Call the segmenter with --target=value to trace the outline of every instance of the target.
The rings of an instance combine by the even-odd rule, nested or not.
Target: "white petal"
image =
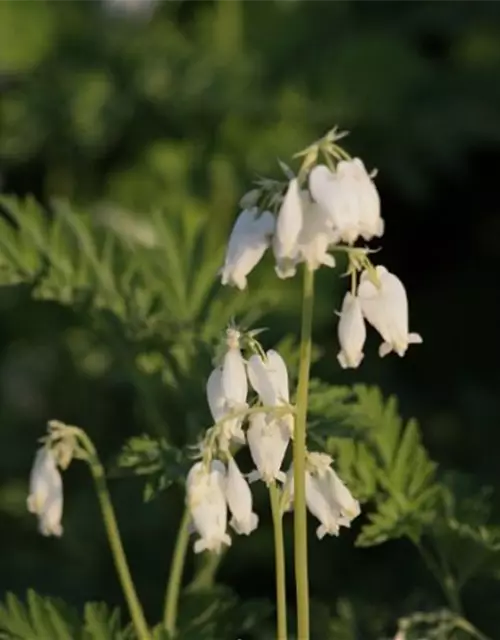
[[[252,495],[248,484],[242,474],[232,456],[228,463],[228,470],[226,480],[226,497],[229,509],[233,517],[230,523],[233,528],[237,533],[249,535],[257,526],[258,522],[258,517],[252,510]]]
[[[230,348],[225,354],[222,367],[222,390],[227,402],[236,407],[245,403],[248,391],[248,385],[244,361],[239,348]]]
[[[286,365],[280,354],[274,350],[268,350],[266,354],[267,356],[267,369],[271,378],[277,397],[278,402],[285,403],[289,403],[289,394],[288,373]]]
[[[375,185],[367,172],[363,163],[359,158],[354,158],[351,162],[352,174],[353,178],[356,183],[356,190],[358,199],[359,213],[359,226],[361,234],[365,240],[370,240],[373,236],[382,237],[384,230],[384,223],[380,214],[380,199]]]
[[[250,421],[250,425],[247,431],[247,439],[251,455],[262,480],[268,484],[276,479],[281,480],[284,475],[281,471],[281,467],[290,438],[290,434],[284,425],[278,421],[271,421],[267,423],[264,413],[258,413],[251,416]]]
[[[302,226],[303,213],[300,192],[297,179],[293,178],[290,182],[277,218],[275,235],[273,241],[273,248],[277,261],[286,258],[294,258],[297,252],[297,242]]]
[[[363,349],[366,338],[366,329],[359,300],[348,291],[344,298],[338,328],[338,334],[341,351],[337,356],[342,368],[354,368],[358,367],[364,356]]]
[[[360,507],[359,503],[352,495],[347,487],[341,480],[333,469],[329,467],[327,474],[328,481],[332,492],[332,497],[334,501],[338,506],[341,512],[342,516],[346,518],[350,521],[356,518],[360,513]]]
[[[258,394],[263,404],[271,406],[278,406],[289,402],[288,374],[285,362],[276,350],[269,350],[266,354],[266,361],[263,361],[261,357],[257,355],[251,356],[247,365],[248,376],[252,387]]]
[[[207,398],[211,413],[215,422],[217,422],[222,419],[226,412],[226,401],[222,387],[222,369],[219,367],[213,370],[208,379],[206,387]]]
[[[357,289],[364,317],[375,327],[382,337],[383,343],[380,347],[379,352],[382,357],[393,350],[401,356],[405,354],[409,344],[421,342],[421,337],[416,334],[409,334],[408,327],[408,302],[405,288],[401,281],[393,274],[383,267],[377,266],[376,272],[380,287],[375,286],[370,280],[366,272],[362,273],[360,285]],[[410,335],[418,338],[410,339]]]
[[[269,212],[264,212],[259,216],[259,210],[255,209],[245,210],[241,213],[234,226],[229,242],[224,266],[221,271],[223,285],[230,284],[234,285],[241,289],[245,289],[247,284],[246,277],[260,261],[269,245],[275,224],[274,216]]]
[[[247,362],[247,367],[248,377],[251,385],[254,390],[259,396],[263,404],[267,406],[275,406],[277,402],[277,394],[267,367],[260,356],[256,355],[252,355]]]
[[[225,495],[225,467],[220,461],[214,460],[210,466],[210,470],[207,470],[202,462],[195,463],[188,474],[187,481],[187,499],[194,527],[200,538],[193,546],[196,553],[206,550],[219,552],[224,544],[230,546],[231,540],[226,532],[227,520],[227,507]]]
[[[63,508],[63,491],[62,478],[51,450],[46,447],[42,447],[37,451],[30,478],[30,494],[27,500],[27,506],[29,511],[37,515],[39,519],[39,529],[42,534],[47,536],[52,535],[58,536],[62,535],[62,528],[61,523]]]

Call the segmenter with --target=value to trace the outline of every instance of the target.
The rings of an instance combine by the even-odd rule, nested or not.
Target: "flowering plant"
[[[148,437],[131,440],[122,450],[119,465],[156,478],[148,487],[152,495],[176,480],[185,487],[185,508],[170,568],[162,622],[152,629],[146,620],[124,551],[104,469],[92,440],[82,428],[52,420],[36,454],[31,474],[28,510],[38,517],[40,534],[59,537],[63,534],[63,485],[61,473],[76,459],[87,463],[93,477],[113,557],[132,621],[131,636],[143,640],[190,636],[178,623],[179,598],[190,537],[194,553],[220,558],[236,536],[252,536],[259,527],[259,513],[255,511],[252,486],[261,482],[268,492],[273,524],[276,590],[276,638],[290,638],[283,520],[287,512],[293,512],[296,621],[294,637],[307,640],[311,635],[308,559],[307,511],[317,520],[317,539],[338,535],[363,513],[360,504],[373,503],[357,541],[365,547],[404,536],[413,542],[440,583],[450,607],[444,613],[401,617],[397,638],[407,638],[424,623],[438,628],[459,629],[478,638],[484,637],[464,618],[459,596],[466,579],[443,558],[438,539],[460,529],[452,489],[436,477],[435,468],[421,444],[416,422],[402,423],[392,400],[385,404],[378,390],[361,386],[336,388],[310,379],[315,272],[328,267],[334,275],[345,262],[350,283],[338,313],[338,366],[355,369],[362,365],[368,324],[380,335],[379,356],[394,353],[403,358],[410,345],[423,342],[419,334],[410,332],[406,289],[400,279],[386,267],[372,263],[373,249],[363,244],[382,237],[385,228],[374,177],[359,158],[351,158],[338,143],[345,135],[334,129],[295,156],[300,162],[296,175],[286,163],[279,162],[285,179],[260,178],[240,200],[241,210],[231,232],[220,273],[221,284],[252,292],[252,272],[269,248],[274,253],[276,278],[289,279],[303,271],[302,323],[296,387],[285,356],[275,344],[266,350],[260,340],[261,331],[228,321],[213,353],[212,369],[205,381],[206,401],[214,423],[182,450]],[[144,316],[150,318],[155,305],[143,302],[151,293],[147,285],[136,293],[138,306],[120,296],[122,282],[111,267],[106,272],[89,240],[88,229],[66,212],[65,219],[85,248],[89,269],[95,268],[95,308],[111,308],[116,315],[141,327],[139,310],[143,304]],[[51,247],[52,237],[42,226],[31,233],[39,249]],[[71,263],[67,257],[49,250],[51,262],[67,276]],[[498,542],[493,531],[482,528],[483,549],[496,550]],[[64,289],[49,279],[38,291],[49,298]],[[239,458],[246,447],[254,468],[244,472]],[[175,247],[162,221],[157,222],[173,252]],[[446,513],[432,529],[433,517],[445,509]],[[10,614],[20,603],[11,604],[5,616],[11,626]],[[157,245],[153,230],[146,251]],[[4,244],[11,249],[16,241],[13,233]],[[27,269],[36,272],[31,255]],[[468,535],[477,542],[477,532]]]

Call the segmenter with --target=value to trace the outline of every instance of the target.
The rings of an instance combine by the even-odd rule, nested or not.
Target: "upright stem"
[[[304,264],[304,273],[299,378],[297,396],[297,411],[294,434],[293,460],[294,474],[294,552],[297,604],[297,637],[301,640],[309,640],[309,604],[308,581],[307,524],[305,485],[306,441],[306,431],[309,377],[311,354],[311,340],[314,294],[314,273]]]
[[[277,640],[287,640],[287,635],[286,596],[286,584],[285,561],[282,515],[280,505],[279,489],[274,482],[269,487],[273,524],[274,536],[275,558],[276,590],[277,622]]]
[[[102,513],[105,527],[121,586],[125,596],[135,631],[139,640],[150,640],[151,637],[140,602],[137,595],[123,547],[114,509],[110,497],[104,471],[93,444],[83,431],[79,435],[88,454],[88,461],[95,484],[98,498]]]
[[[189,541],[189,528],[190,516],[188,508],[186,506],[178,531],[170,568],[167,589],[165,598],[164,617],[163,615],[164,626],[170,637],[174,637],[176,630],[176,626],[179,596],[187,549]]]

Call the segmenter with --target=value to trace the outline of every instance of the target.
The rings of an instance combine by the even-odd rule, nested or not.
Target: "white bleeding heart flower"
[[[359,502],[355,500],[347,488],[338,477],[330,465],[333,460],[325,454],[307,453],[307,468],[305,476],[306,502],[309,510],[320,522],[316,533],[320,540],[327,534],[332,535],[338,535],[340,526],[349,527],[352,520],[356,518],[360,512]],[[289,499],[289,506],[291,509],[294,493],[293,467],[287,474],[285,490]]]
[[[234,329],[228,329],[227,334],[228,349],[223,359],[222,366],[222,390],[229,406],[233,408],[245,407],[248,390],[248,386],[245,363],[243,359],[239,345],[239,339],[240,335],[238,331]]]
[[[250,483],[260,478],[268,485],[276,480],[284,481],[286,475],[281,470],[282,463],[290,440],[290,429],[283,420],[271,420],[267,421],[264,413],[257,413],[250,416],[250,425],[247,430],[247,440],[251,456],[257,469],[249,474]]]
[[[423,343],[420,335],[416,333],[409,333],[408,306],[407,294],[404,286],[400,280],[383,266],[377,266],[375,270],[375,277],[377,283],[373,282],[368,272],[364,271],[361,276],[357,294],[364,317],[381,335],[383,342],[379,348],[379,354],[382,358],[393,350],[401,357],[404,356],[409,345]]]
[[[297,241],[302,228],[303,220],[302,204],[301,195],[297,179],[293,178],[290,182],[277,217],[275,233],[273,239],[273,248],[276,259],[279,261],[283,259],[294,259],[297,252]]]
[[[207,382],[206,388],[208,403],[215,423],[219,423],[229,414],[235,410],[233,404],[229,402],[224,394],[222,386],[222,367],[217,367],[210,375]],[[232,441],[242,444],[246,441],[242,426],[244,415],[224,420],[221,425],[221,431],[219,439],[219,445],[221,449],[227,451]],[[246,403],[243,403],[242,408],[247,407]]]
[[[366,329],[360,303],[358,298],[347,291],[343,302],[338,325],[338,336],[341,349],[337,357],[342,368],[357,368],[361,362],[364,356],[363,349],[366,338]]]
[[[361,235],[365,240],[369,240],[375,237],[381,237],[384,232],[384,221],[381,216],[380,198],[378,192],[372,179],[368,173],[362,161],[358,158],[354,158],[350,163],[350,170],[357,194],[359,206],[359,230]]]
[[[289,386],[288,373],[285,362],[278,352],[274,350],[267,351],[265,361],[260,355],[255,355],[251,356],[247,364],[247,371],[251,386],[257,393],[263,405],[276,407],[289,405]],[[286,414],[277,419],[282,425],[287,428],[291,437],[293,434],[294,421],[292,414]]]
[[[271,241],[271,238],[275,228],[275,217],[268,211],[260,213],[257,207],[242,211],[235,223],[229,241],[224,266],[221,271],[223,285],[231,284],[242,290],[246,288],[248,275],[262,258]]]
[[[30,493],[27,500],[27,507],[30,512],[38,516],[40,533],[45,536],[61,536],[63,532],[61,523],[63,508],[63,491],[62,478],[57,466],[55,458],[51,450],[46,447],[42,447],[37,451],[30,477]]]
[[[377,190],[362,161],[358,157],[351,160],[345,160],[338,162],[335,173],[324,165],[318,165],[311,170],[309,177],[309,188],[313,200],[327,212],[331,224],[342,240],[350,244],[354,243],[360,235],[367,241],[375,236],[380,237],[384,230],[384,224],[380,214],[380,200]]]
[[[324,165],[318,165],[312,169],[309,175],[309,187],[312,198],[328,215],[331,226],[339,235],[340,239],[350,244],[354,243],[359,235],[359,211],[357,195],[353,189],[352,180],[345,162],[339,162],[336,173]]]
[[[231,527],[239,534],[249,535],[258,526],[258,516],[252,511],[252,495],[248,483],[243,476],[234,459],[230,457],[228,463],[226,481],[226,497],[228,506],[232,516],[230,523]]]
[[[311,200],[307,192],[303,192],[303,208],[304,212],[302,228],[298,238],[297,244],[298,262],[305,262],[310,270],[316,270],[321,266],[334,267],[336,263],[334,257],[328,253],[329,247],[339,241],[339,234],[333,230],[328,217],[323,208],[319,205]]]
[[[191,517],[193,526],[199,537],[194,546],[194,552],[199,553],[206,550],[219,553],[224,545],[231,546],[231,537],[226,533],[227,525],[226,480],[226,472],[224,464],[218,460],[213,460],[208,469],[203,462],[196,462],[189,471],[187,479],[187,502]]]

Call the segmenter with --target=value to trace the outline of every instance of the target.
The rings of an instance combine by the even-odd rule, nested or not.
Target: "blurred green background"
[[[240,197],[257,174],[276,175],[276,158],[286,159],[336,124],[353,132],[345,146],[377,171],[387,230],[377,259],[401,277],[409,292],[411,329],[424,335],[424,345],[410,349],[405,360],[376,358],[376,340],[370,339],[366,361],[356,372],[341,372],[337,366],[334,312],[341,293],[331,272],[320,276],[314,338],[320,351],[313,374],[336,384],[368,381],[399,397],[404,415],[417,415],[431,456],[443,466],[471,474],[475,483],[500,487],[498,456],[500,445],[498,244],[500,237],[500,4],[495,2],[213,1],[166,1],[148,5],[85,1],[3,0],[0,4],[0,184],[3,194],[32,195],[44,206],[57,196],[90,213],[114,206],[143,220],[159,209],[167,218],[188,217],[205,221],[205,243],[214,254],[224,246]],[[90,598],[123,604],[87,470],[74,464],[65,476],[65,535],[61,540],[43,539],[25,508],[28,476],[36,442],[48,419],[56,418],[87,428],[108,463],[126,438],[143,432],[168,434],[172,441],[185,445],[191,424],[210,424],[201,375],[210,371],[210,351],[201,351],[182,374],[186,386],[168,387],[140,361],[140,353],[168,349],[160,330],[140,343],[112,318],[98,318],[52,301],[33,301],[24,285],[0,288],[0,593],[11,590],[22,595],[29,586],[46,595],[58,595],[78,606]],[[367,638],[393,633],[396,617],[441,597],[407,543],[397,542],[371,549],[354,549],[349,531],[338,540],[311,541],[311,594],[318,603],[316,619],[346,598],[358,608]],[[152,620],[158,619],[176,527],[182,511],[182,491],[172,488],[144,504],[141,483],[133,479],[113,480],[112,490],[137,586]],[[263,526],[252,538],[235,540],[219,569],[218,580],[232,587],[242,598],[273,597],[272,541],[267,517]],[[298,283],[278,283],[268,264],[258,281],[270,298],[255,315],[271,328],[263,339],[266,346],[298,333]],[[479,582],[469,595],[468,616],[494,638],[500,638],[494,613],[500,590]],[[182,330],[199,331],[195,320]],[[271,298],[277,297],[279,309],[270,308]],[[500,514],[499,496],[492,503]],[[186,577],[193,572],[190,557]]]

